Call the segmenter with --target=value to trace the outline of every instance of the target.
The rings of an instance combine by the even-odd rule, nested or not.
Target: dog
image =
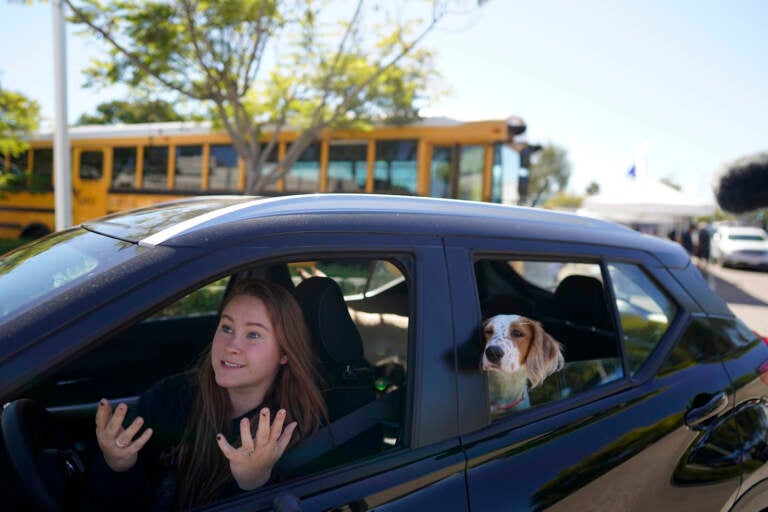
[[[542,383],[547,377],[563,368],[564,360],[562,345],[546,332],[537,321],[518,315],[496,315],[483,322],[484,345],[482,359],[482,369],[488,372],[489,392],[492,412],[504,411],[518,407],[522,408],[529,406],[528,391]]]

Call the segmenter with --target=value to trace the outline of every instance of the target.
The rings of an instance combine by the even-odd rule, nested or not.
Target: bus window
[[[407,195],[416,194],[417,180],[417,140],[401,140],[399,141],[376,141],[376,155],[374,169],[374,192]]]
[[[22,175],[28,171],[29,167],[29,151],[24,151],[16,156],[10,155],[10,172],[17,175]]]
[[[458,186],[458,199],[473,200],[479,201],[482,200],[483,168],[483,147],[479,145],[473,145],[469,146],[462,146],[461,151]]]
[[[500,145],[496,144],[493,149],[493,159],[491,173],[491,185],[490,202],[497,203],[501,203],[503,187],[504,171],[502,164],[501,149]]]
[[[183,190],[202,190],[202,167],[203,159],[202,157],[203,149],[201,145],[193,146],[176,146],[175,162],[174,189]]]
[[[0,175],[5,182],[4,187],[5,192],[10,191],[19,192],[27,189],[28,179],[28,170],[29,154],[26,150],[16,156],[10,154],[4,155],[0,154]],[[8,167],[4,167],[7,163]]]
[[[144,148],[144,153],[142,166],[143,170],[143,188],[155,190],[160,189],[166,189],[168,185],[167,175],[168,171],[169,148],[166,146],[150,146]]]
[[[433,146],[430,174],[430,197],[448,198],[452,197],[451,188],[451,178],[453,163],[453,154],[454,148],[451,146]]]
[[[137,151],[136,147],[128,147],[126,148],[114,148],[113,153],[112,187],[121,189],[134,188],[135,184]]]
[[[232,145],[210,145],[209,170],[209,190],[234,191],[238,190],[238,180],[239,176],[238,161],[238,156],[236,151]]]
[[[41,188],[48,189],[52,188],[53,160],[53,149],[37,149],[33,151],[33,183],[36,188]]]
[[[506,204],[517,204],[518,200],[517,185],[518,187],[518,176],[520,169],[520,155],[506,144],[494,144],[494,157],[492,169],[492,179],[491,202]]]
[[[315,192],[319,190],[320,163],[320,143],[311,143],[304,151],[292,167],[285,175],[285,184],[284,191],[289,193],[302,192]]]
[[[364,192],[367,178],[367,141],[360,142],[332,141],[329,148],[328,177],[327,192]]]
[[[100,180],[103,175],[103,151],[84,151],[80,153],[79,174],[80,179],[85,180]]]

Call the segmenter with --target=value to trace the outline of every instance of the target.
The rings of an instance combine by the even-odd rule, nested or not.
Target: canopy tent
[[[685,194],[661,182],[642,178],[628,178],[601,185],[601,193],[585,198],[579,213],[622,223],[672,223],[683,218],[710,215],[715,211],[714,201],[696,198]]]

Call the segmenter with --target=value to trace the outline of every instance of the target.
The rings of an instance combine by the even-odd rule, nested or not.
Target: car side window
[[[359,394],[354,396],[342,391],[325,393],[331,419],[350,410],[355,400],[363,403],[392,394],[402,395],[406,382],[409,326],[410,322],[409,289],[405,274],[395,262],[387,260],[359,260],[326,259],[310,262],[290,262],[288,266],[297,297],[305,312],[315,350],[321,359],[329,355],[329,346],[325,336],[335,334],[324,332],[323,322],[315,318],[312,312],[312,297],[308,297],[301,291],[312,277],[332,279],[341,290],[346,314],[360,337],[350,336],[344,341],[349,344],[359,344],[362,351],[359,373],[355,380],[360,387]],[[386,423],[392,428],[385,428],[382,434],[382,450],[398,445],[402,437],[399,421]],[[338,382],[338,375],[333,375],[332,364],[326,358],[323,367],[325,383],[331,388]],[[338,321],[344,321],[344,314],[336,312],[341,317]],[[339,388],[350,386],[348,380]]]
[[[213,282],[194,290],[177,301],[159,311],[147,320],[188,316],[218,314],[219,308],[225,293],[229,278],[227,277]]]
[[[475,268],[481,312],[484,320],[499,315],[518,315],[537,322],[549,336],[558,342],[562,348],[563,363],[561,369],[551,372],[538,382],[534,380],[528,367],[527,398],[521,400],[519,374],[495,368],[486,372],[490,413],[493,419],[497,419],[525,408],[560,400],[624,377],[619,342],[599,264],[568,261],[540,261],[520,259],[481,259],[475,262]],[[531,361],[522,356],[529,367]],[[489,356],[484,345],[484,355]]]
[[[617,308],[623,334],[623,339],[629,370],[633,375],[638,371],[669,327],[679,309],[637,265],[623,263],[608,263],[608,269],[612,283]]]
[[[244,273],[273,280],[290,289],[303,310],[322,383],[321,388],[326,403],[331,424],[342,418],[354,417],[354,438],[348,439],[341,437],[349,429],[333,430],[334,442],[339,447],[328,457],[302,468],[300,474],[306,474],[330,466],[336,466],[367,457],[404,445],[403,423],[406,386],[410,318],[409,283],[402,266],[396,260],[380,259],[349,259],[330,256],[313,260],[274,262],[250,269]],[[284,468],[294,465],[289,453],[282,462]]]

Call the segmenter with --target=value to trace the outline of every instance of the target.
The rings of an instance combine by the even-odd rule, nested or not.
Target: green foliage
[[[8,153],[15,156],[26,150],[29,146],[25,141],[37,130],[40,117],[40,106],[37,101],[30,99],[18,92],[6,90],[0,87],[0,156]],[[2,182],[0,182],[0,190],[2,190]]]
[[[591,182],[590,182],[586,189],[586,194],[589,196],[598,194],[600,191],[600,186],[598,182],[593,181]]]
[[[568,194],[562,191],[561,191],[556,194],[548,198],[544,205],[545,208],[555,209],[556,208],[567,208],[576,209],[581,207],[584,197],[577,195]]]
[[[557,192],[565,190],[569,181],[571,173],[571,165],[568,159],[566,150],[558,146],[550,144],[546,146],[538,153],[538,157],[535,162],[531,165],[529,181],[529,195],[534,196],[541,191]]]
[[[359,1],[354,11],[342,20],[335,19],[343,9],[329,2],[310,0],[183,0],[136,2],[123,0],[66,0],[74,13],[71,18],[108,44],[106,59],[94,60],[85,71],[90,85],[124,84],[144,94],[160,91],[191,99],[211,109],[219,126],[228,132],[248,171],[249,192],[256,192],[288,170],[323,128],[334,127],[366,129],[381,120],[407,123],[417,118],[422,95],[436,75],[430,50],[417,48],[425,35],[448,13],[446,5],[466,3],[460,0],[409,2],[409,17],[397,10],[401,2],[368,4]],[[265,132],[277,133],[294,128],[301,132],[271,176],[261,173],[267,154],[257,142]],[[422,12],[424,19],[418,19],[412,12]]]
[[[172,103],[162,100],[138,100],[133,102],[122,100],[115,100],[99,104],[96,108],[96,114],[92,115],[86,114],[81,115],[76,124],[80,125],[95,124],[114,124],[121,123],[130,124],[175,121],[183,121],[189,118],[177,112]]]
[[[183,297],[154,315],[155,318],[159,318],[183,316],[189,316],[203,314],[217,313],[221,304],[226,288],[228,278],[224,278],[196,290]]]
[[[31,241],[30,239],[22,238],[11,238],[9,239],[0,239],[0,255],[4,254]]]

